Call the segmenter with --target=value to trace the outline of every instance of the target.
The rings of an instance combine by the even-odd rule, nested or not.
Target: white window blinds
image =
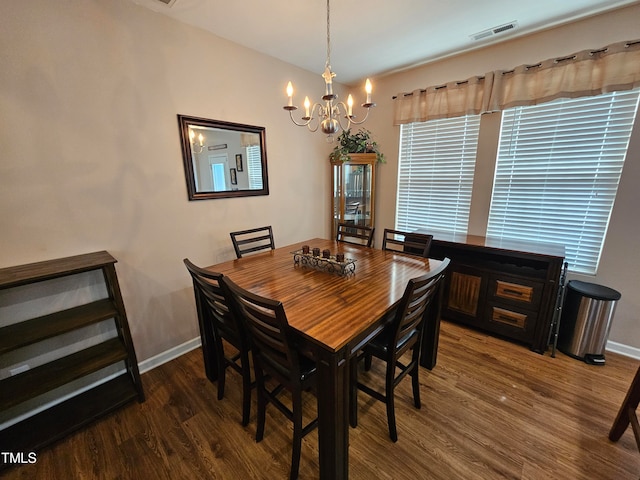
[[[568,100],[560,100],[540,105],[512,108],[503,112],[500,142],[487,232],[489,236],[564,244],[569,270],[595,275],[597,268],[617,189],[638,104],[639,89]]]
[[[246,147],[247,157],[247,164],[249,184],[250,189],[263,189],[261,158],[261,150],[259,145],[254,145]]]
[[[422,228],[460,233],[467,233],[480,119],[480,114],[468,116],[419,122],[401,125],[399,166],[396,211],[396,228],[407,231]]]

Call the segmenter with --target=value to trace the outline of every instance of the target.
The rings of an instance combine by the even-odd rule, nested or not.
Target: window
[[[247,157],[247,165],[249,184],[249,189],[263,189],[262,174],[261,151],[259,144],[246,147]]]
[[[400,152],[396,212],[396,229],[410,231],[419,228],[450,231],[456,233],[467,233],[479,128],[480,114],[448,119],[441,119],[402,125],[400,135]]]
[[[487,235],[517,239],[565,244],[566,258],[571,271],[589,274],[596,273],[637,109],[640,90],[634,90],[568,100],[564,99],[540,105],[513,108],[504,111]]]

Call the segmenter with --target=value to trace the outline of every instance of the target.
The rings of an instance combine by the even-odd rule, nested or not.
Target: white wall
[[[566,55],[589,48],[599,48],[612,43],[640,38],[640,3],[636,5],[543,32],[446,59],[399,73],[374,79],[377,108],[368,124],[385,154],[388,163],[378,168],[378,187],[376,201],[378,234],[385,227],[394,226],[395,214],[399,128],[392,125],[393,104],[391,98],[399,93],[467,78],[497,69],[509,69],[522,64],[534,64],[542,60]],[[640,202],[640,192],[637,187],[640,182],[640,117],[635,125],[597,277],[580,277],[580,280],[607,285],[621,292],[623,297],[618,304],[609,340],[640,350],[640,316],[640,252],[637,247],[640,236],[640,223],[637,219]],[[500,114],[490,114],[482,118],[470,223],[470,233],[484,236],[490,199],[495,161],[495,150],[500,124]]]
[[[204,266],[234,257],[228,231],[272,224],[277,246],[310,237],[329,235],[329,147],[323,137],[292,125],[284,109],[286,81],[293,79],[300,90],[321,92],[320,77],[154,13],[127,0],[26,0],[0,3],[0,117],[0,268],[105,249],[118,259],[117,269],[139,361],[199,336],[190,278],[181,260],[186,257]],[[180,146],[177,113],[265,127],[270,187],[270,196],[188,202]]]

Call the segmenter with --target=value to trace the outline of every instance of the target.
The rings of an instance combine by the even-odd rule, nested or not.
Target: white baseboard
[[[607,341],[606,350],[611,352],[616,353],[636,359],[640,360],[640,348],[633,347],[629,346],[619,343],[611,341]]]
[[[140,373],[144,373],[172,360],[190,351],[200,347],[201,343],[200,336],[193,339],[143,361],[138,364]]]

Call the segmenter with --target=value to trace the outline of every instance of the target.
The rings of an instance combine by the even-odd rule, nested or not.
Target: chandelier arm
[[[334,114],[337,121],[343,131],[349,130],[352,122],[350,117],[347,115],[348,111],[347,107],[344,102],[338,102],[333,106],[334,110]],[[346,127],[343,122],[343,118],[347,119]],[[340,106],[342,106],[343,111],[340,110]]]
[[[358,121],[354,120],[354,116],[349,117],[350,123],[350,124],[359,125],[364,123],[367,119],[370,112],[370,108],[367,108],[365,117],[362,120]]]
[[[314,113],[316,113],[316,108],[323,108],[321,104],[317,103],[311,107],[310,112],[310,117],[302,117],[303,122],[297,122],[293,116],[293,109],[289,109],[290,117],[292,122],[297,126],[303,127],[307,127],[311,132],[317,131],[319,127],[319,121],[315,116],[314,118]],[[314,120],[316,120],[315,128],[312,124]],[[321,112],[319,116],[322,116]]]
[[[315,115],[316,113],[319,117],[323,117],[325,114],[325,107],[322,103],[318,102],[316,102],[310,109],[310,113],[313,118],[314,113]]]
[[[310,124],[311,119],[308,120],[308,121],[301,123],[297,122],[294,118],[292,113],[290,110],[290,116],[291,120],[295,125],[303,127],[304,126],[308,126],[309,122]]]
[[[320,125],[320,119],[323,115],[322,108],[323,108],[322,104],[315,102],[308,112],[310,112],[310,116],[307,121],[306,125],[310,132],[316,132]],[[316,119],[315,127],[312,127],[312,122]],[[305,118],[307,117],[302,117]]]

